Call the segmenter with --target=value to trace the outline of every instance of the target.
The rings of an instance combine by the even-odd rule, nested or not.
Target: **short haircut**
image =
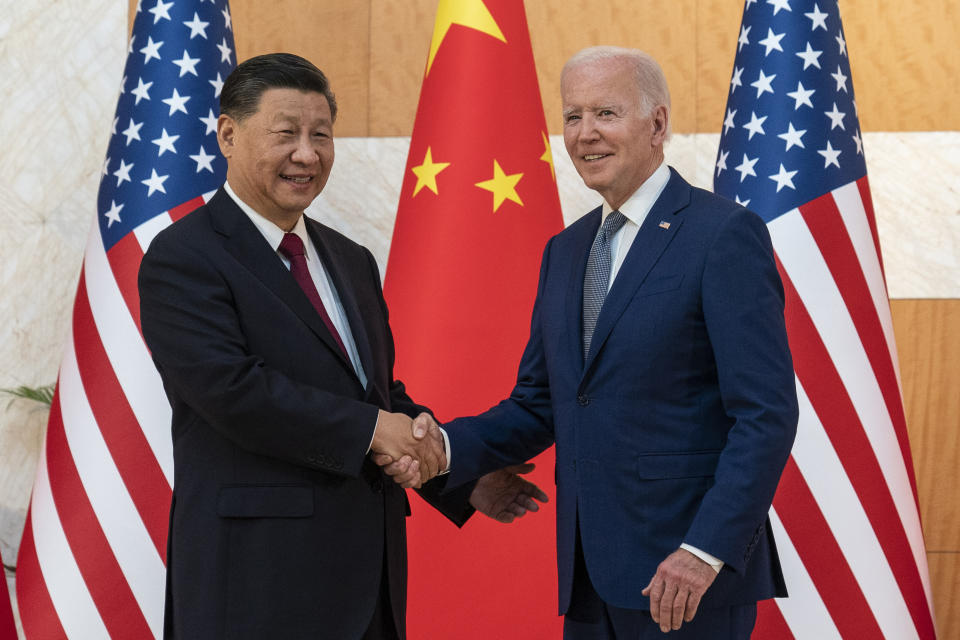
[[[586,63],[590,63],[606,60],[624,60],[633,65],[642,108],[647,116],[657,107],[663,105],[670,111],[670,94],[665,76],[660,66],[654,58],[645,52],[635,49],[612,46],[596,46],[583,49],[572,56],[563,67],[562,75],[571,69]]]
[[[277,88],[291,89],[321,93],[327,100],[330,108],[332,121],[336,121],[337,105],[328,80],[321,70],[304,58],[290,53],[272,53],[253,57],[239,64],[224,82],[220,96],[220,112],[238,121],[243,120],[257,112],[261,97],[268,89]]]

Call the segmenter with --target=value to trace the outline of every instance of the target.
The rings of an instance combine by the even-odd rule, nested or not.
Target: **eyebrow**
[[[300,124],[301,120],[299,116],[292,113],[278,112],[270,122],[271,126],[287,122]],[[314,126],[332,126],[332,121],[328,118],[322,118],[315,123]]]

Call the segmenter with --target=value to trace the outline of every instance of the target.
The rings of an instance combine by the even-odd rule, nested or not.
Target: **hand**
[[[511,466],[490,473],[480,478],[470,496],[469,501],[474,508],[491,518],[503,523],[510,523],[516,518],[521,517],[528,511],[536,512],[540,509],[535,499],[545,503],[550,499],[539,487],[519,476],[534,471],[535,465],[528,463],[521,465]]]
[[[404,488],[418,488],[447,467],[443,437],[435,420],[428,413],[422,413],[413,420],[403,414],[392,414],[381,411],[371,448],[374,462],[383,467],[385,472]],[[403,425],[397,433],[397,425]]]
[[[642,595],[650,597],[650,610],[653,621],[659,624],[661,632],[680,629],[683,621],[689,622],[693,620],[702,597],[717,575],[713,567],[685,549],[678,549],[661,562],[649,584],[642,590]]]

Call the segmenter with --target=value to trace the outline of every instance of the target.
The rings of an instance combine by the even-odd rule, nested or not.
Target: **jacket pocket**
[[[671,291],[679,288],[684,278],[684,274],[677,274],[658,278],[643,283],[637,291],[637,296],[640,297]]]
[[[309,486],[289,485],[234,485],[222,487],[218,493],[217,506],[217,515],[226,518],[300,518],[312,516],[314,511],[313,489]]]
[[[638,474],[641,479],[647,480],[710,477],[714,476],[720,453],[719,449],[712,451],[701,451],[670,453],[657,453],[641,454],[638,458]]]

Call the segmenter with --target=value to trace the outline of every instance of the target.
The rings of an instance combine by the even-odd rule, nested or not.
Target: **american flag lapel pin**
[[[661,228],[666,230],[670,228],[670,223],[666,221],[660,221],[659,225],[657,225]]]

